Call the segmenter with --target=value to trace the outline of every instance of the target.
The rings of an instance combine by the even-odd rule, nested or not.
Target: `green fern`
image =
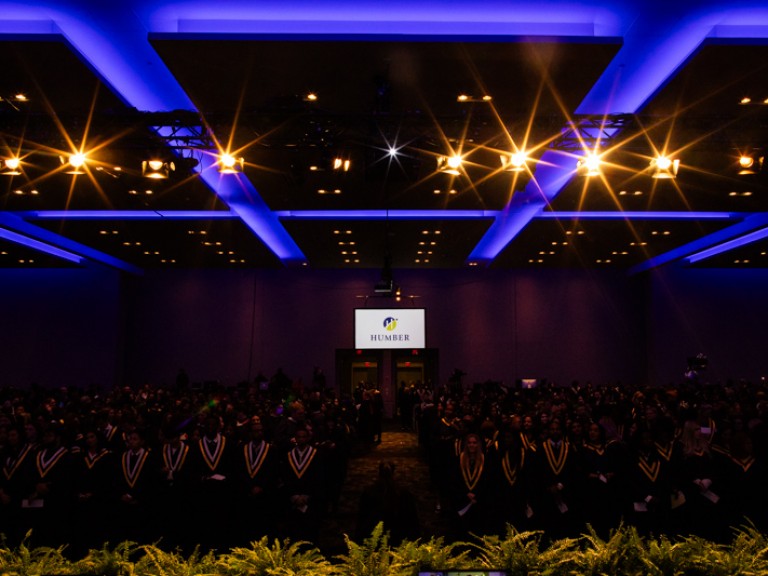
[[[393,562],[404,570],[410,570],[411,575],[416,570],[447,570],[454,569],[459,570],[473,568],[465,543],[456,543],[446,544],[442,537],[433,537],[426,541],[404,541],[392,550]]]
[[[399,573],[394,570],[393,556],[389,544],[389,534],[384,529],[383,523],[379,522],[374,528],[370,536],[365,539],[362,544],[357,544],[345,534],[345,540],[348,550],[347,554],[337,556],[338,563],[336,567],[340,574],[347,576],[393,576]]]
[[[109,549],[109,542],[105,543],[100,549],[91,549],[84,558],[76,562],[73,567],[76,574],[84,576],[130,576],[135,574],[135,564],[140,552],[140,548],[135,542],[125,541],[116,545],[113,549]]]
[[[564,539],[553,542],[548,548],[542,549],[543,531],[519,531],[511,525],[507,525],[504,538],[495,535],[478,537],[477,541],[470,544],[476,553],[476,567],[503,570],[513,576],[526,576],[530,574],[568,574],[574,567],[574,553],[578,540]]]
[[[578,574],[588,576],[612,576],[618,574],[630,576],[643,573],[643,563],[641,551],[642,540],[634,527],[626,527],[622,525],[611,532],[607,540],[600,538],[591,526],[587,526],[589,531],[580,538],[581,552],[575,557]]]
[[[42,574],[56,574],[65,575],[77,573],[73,568],[72,564],[64,555],[65,546],[56,548],[48,547],[32,547],[28,546],[31,531],[26,534],[22,542],[14,549],[8,548],[4,540],[0,549],[0,568],[3,576],[38,576]]]
[[[136,564],[136,573],[142,576],[205,576],[218,574],[218,559],[212,551],[202,555],[197,547],[190,556],[185,558],[178,552],[165,552],[155,545],[146,545],[141,548],[145,554]]]
[[[333,573],[333,568],[329,561],[314,547],[306,542],[282,542],[276,538],[270,547],[267,536],[262,539],[252,542],[250,548],[242,547],[233,548],[230,552],[219,556],[215,566],[219,574],[235,576],[304,576],[308,575],[319,576]]]

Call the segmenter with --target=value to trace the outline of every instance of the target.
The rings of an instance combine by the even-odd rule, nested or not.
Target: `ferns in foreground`
[[[10,548],[4,540],[0,540],[0,576],[275,576],[413,576],[419,571],[442,570],[501,570],[512,576],[768,576],[768,537],[751,525],[740,527],[729,545],[715,543],[697,536],[642,538],[634,527],[621,526],[604,539],[591,529],[578,539],[562,539],[550,543],[540,531],[521,532],[508,525],[504,535],[474,537],[471,542],[445,543],[442,538],[408,541],[392,546],[383,525],[379,524],[363,542],[357,543],[347,537],[347,552],[330,559],[310,543],[262,539],[221,554],[196,550],[186,557],[177,551],[165,551],[157,544],[139,545],[132,541],[90,550],[84,558],[72,562],[64,556],[65,547],[30,547],[29,535],[16,547]]]

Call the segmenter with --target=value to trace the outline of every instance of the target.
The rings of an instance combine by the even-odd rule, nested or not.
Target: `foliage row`
[[[388,536],[380,523],[370,536],[359,544],[347,538],[347,553],[328,558],[309,543],[261,539],[244,548],[234,548],[222,554],[195,552],[188,556],[163,550],[159,545],[140,545],[130,542],[90,551],[83,559],[75,560],[67,559],[64,548],[29,547],[26,542],[13,549],[0,544],[0,576],[300,576],[415,576],[418,571],[441,570],[501,570],[512,576],[535,575],[550,576],[569,575],[613,576],[617,575],[684,576],[768,575],[768,537],[750,526],[735,531],[733,540],[728,544],[719,544],[694,536],[676,538],[642,538],[633,527],[622,526],[604,540],[591,531],[581,537],[547,542],[540,532],[519,532],[509,525],[504,536],[479,537],[470,542],[447,543],[441,538],[404,542],[396,546],[390,545]]]

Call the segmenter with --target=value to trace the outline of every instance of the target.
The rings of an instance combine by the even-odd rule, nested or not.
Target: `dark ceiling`
[[[136,72],[160,64],[192,104],[176,110],[158,87],[154,94],[162,104],[153,109],[141,105],[121,86],[126,74],[105,69],[76,34],[0,34],[4,57],[0,88],[0,146],[4,157],[22,156],[22,174],[0,177],[0,268],[76,266],[91,260],[133,272],[156,267],[252,267],[380,268],[388,254],[395,268],[518,267],[612,267],[637,272],[748,236],[754,239],[690,264],[720,267],[764,267],[768,261],[762,232],[768,224],[768,179],[764,171],[738,175],[738,154],[763,150],[768,128],[768,47],[761,38],[716,41],[705,35],[669,74],[642,86],[649,94],[636,109],[611,110],[612,87],[601,112],[584,110],[615,65],[633,67],[623,90],[630,92],[662,44],[649,43],[647,56],[630,58],[633,37],[468,36],[301,34],[199,34],[179,34],[149,29],[143,35],[158,63],[130,62],[131,51],[115,38],[115,61],[125,58]],[[243,174],[202,177],[218,148],[244,159]],[[661,151],[681,161],[675,179],[652,179],[648,161]],[[177,168],[166,181],[142,177],[141,161],[161,154]],[[577,170],[577,161],[598,144],[604,163],[599,176],[587,177]],[[503,171],[499,156],[516,149],[528,151],[528,164],[522,172]],[[89,153],[85,173],[72,176],[59,158],[81,149]],[[438,157],[460,154],[465,162],[455,176],[438,171]],[[38,243],[64,250],[78,258],[61,258]]]

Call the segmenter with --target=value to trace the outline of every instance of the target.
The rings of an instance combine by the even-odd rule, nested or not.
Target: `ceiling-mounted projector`
[[[382,279],[374,285],[374,293],[378,295],[387,295],[391,296],[398,290],[392,279]]]

